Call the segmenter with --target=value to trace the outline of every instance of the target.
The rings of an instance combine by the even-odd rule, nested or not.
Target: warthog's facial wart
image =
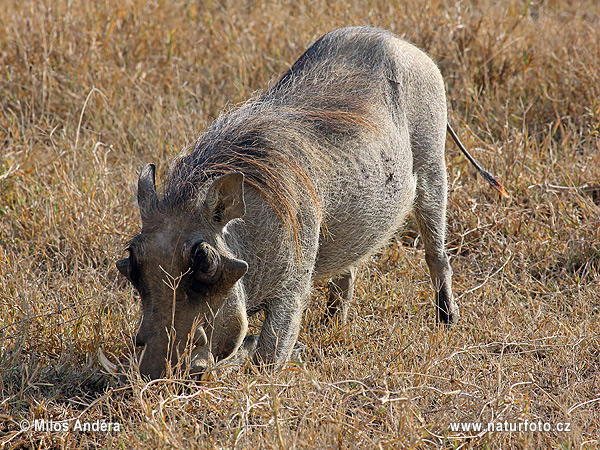
[[[165,375],[167,367],[198,371],[233,354],[241,344],[247,329],[244,292],[238,282],[248,271],[247,263],[232,256],[223,243],[221,233],[227,222],[244,214],[242,174],[232,174],[219,178],[211,184],[203,199],[202,217],[189,217],[186,211],[173,208],[162,209],[155,191],[153,164],[143,169],[138,182],[138,201],[143,222],[142,232],[133,238],[128,249],[129,257],[117,261],[117,268],[134,286],[141,296],[142,318],[135,340],[140,371],[153,379]]]

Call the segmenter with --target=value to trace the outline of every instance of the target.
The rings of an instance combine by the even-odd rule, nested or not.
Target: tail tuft
[[[504,187],[494,176],[484,169],[482,169],[481,173],[484,178],[489,182],[493,189],[494,189],[499,192],[502,197],[505,198],[510,198],[509,194],[507,192]]]
[[[454,131],[448,123],[447,125],[447,129],[450,135],[458,147],[477,170],[490,184],[493,188],[499,192],[502,197],[506,198],[510,198],[510,197],[501,183],[491,174],[486,170],[479,165],[466,149]]]

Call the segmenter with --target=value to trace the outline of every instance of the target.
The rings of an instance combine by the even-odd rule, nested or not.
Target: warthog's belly
[[[392,235],[401,225],[411,210],[415,195],[416,179],[412,169],[412,156],[407,144],[395,151],[371,149],[364,154],[348,162],[349,171],[343,171],[332,187],[324,218],[325,226],[321,234],[315,270],[316,279],[321,280],[334,276],[363,261],[387,243]]]

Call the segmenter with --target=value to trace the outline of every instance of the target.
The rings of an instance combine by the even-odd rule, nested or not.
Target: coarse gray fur
[[[447,117],[444,83],[436,65],[424,52],[385,30],[357,27],[334,30],[315,42],[271,89],[241,106],[220,116],[196,142],[172,163],[161,200],[156,193],[153,164],[145,166],[138,181],[138,201],[142,218],[142,232],[131,241],[130,256],[116,265],[135,285],[142,298],[142,319],[136,342],[144,351],[139,370],[153,378],[162,375],[168,362],[175,364],[186,343],[192,343],[191,366],[200,370],[213,360],[223,360],[235,354],[247,333],[247,316],[264,309],[265,318],[253,357],[257,363],[281,365],[289,357],[299,332],[301,319],[314,282],[330,279],[329,315],[345,320],[356,268],[387,243],[411,211],[415,213],[425,248],[426,259],[435,290],[438,319],[445,324],[458,320],[458,311],[451,288],[451,270],[445,250],[447,184],[444,151]]]

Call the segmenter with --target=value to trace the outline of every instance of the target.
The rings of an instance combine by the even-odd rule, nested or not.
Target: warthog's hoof
[[[307,348],[306,345],[298,341],[297,341],[292,350],[290,357],[290,362],[302,364],[303,362],[302,358],[302,354],[304,354]]]
[[[255,335],[247,335],[242,343],[242,344],[238,350],[237,354],[245,353],[247,357],[251,356],[256,350],[258,342],[259,337]]]
[[[221,376],[238,370],[248,362],[252,360],[252,356],[256,350],[259,336],[249,335],[244,340],[236,353],[223,360],[209,363],[205,361],[200,361],[192,365],[192,369],[191,373],[203,380],[208,380],[212,379],[216,376]]]

